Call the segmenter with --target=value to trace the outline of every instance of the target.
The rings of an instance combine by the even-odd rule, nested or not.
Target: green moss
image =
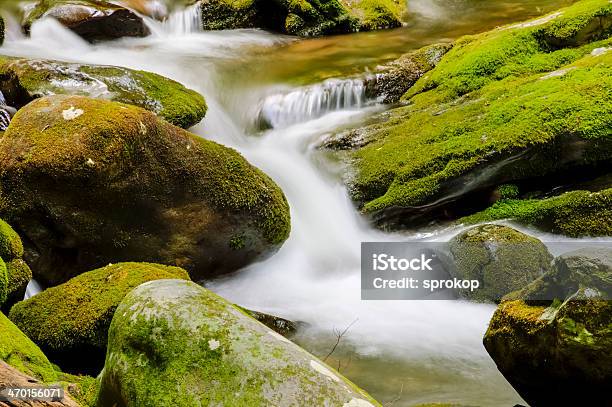
[[[276,0],[265,2],[222,0],[215,0],[201,3],[204,29],[221,29],[259,27],[305,37],[373,30],[377,29],[397,27],[401,25],[401,16],[405,7],[404,2],[396,0],[361,0],[357,1],[331,0]]]
[[[612,6],[607,0],[586,0],[562,11],[561,15],[551,20],[499,28],[493,31],[459,40],[434,69],[420,79],[403,98],[410,105],[391,111],[389,119],[365,129],[368,138],[375,141],[354,152],[354,163],[358,171],[350,184],[353,197],[363,205],[363,212],[374,213],[393,208],[409,208],[437,201],[449,193],[447,187],[451,182],[468,187],[458,192],[465,194],[476,188],[491,186],[555,172],[564,166],[588,164],[609,159],[612,155],[611,135],[612,119],[608,113],[612,107],[612,78],[609,74],[612,54],[590,55],[595,48],[611,46],[611,40],[592,41],[608,36],[607,22],[612,14]],[[601,21],[604,26],[587,37],[562,27],[573,26],[586,29]],[[581,145],[581,154],[568,164],[567,158],[573,142]],[[498,165],[502,169],[486,173],[486,167]],[[470,181],[478,178],[481,172],[487,175],[478,183]],[[507,160],[525,154],[529,159]],[[570,48],[559,48],[567,43],[577,46]]]
[[[504,301],[498,308],[492,318],[484,339],[485,347],[504,376],[523,398],[531,405],[569,405],[580,404],[584,392],[588,391],[590,401],[596,404],[604,404],[609,397],[609,376],[611,372],[612,360],[609,349],[612,344],[612,302],[595,298],[566,299],[563,303],[550,301],[548,306],[529,306],[523,300]],[[551,394],[549,388],[555,388],[559,390]]]
[[[4,304],[7,299],[8,295],[8,287],[7,268],[6,264],[0,256],[0,306]]]
[[[378,404],[347,380],[329,369],[329,373],[334,379],[313,368],[314,357],[271,331],[216,295],[192,283],[166,280],[145,284],[130,293],[118,309],[109,332],[109,347],[97,406],[120,405],[129,401],[142,405],[175,406],[214,405],[250,406],[291,404],[304,406],[343,405],[354,399]]]
[[[574,191],[550,198],[544,199],[516,200],[507,200],[499,201],[489,208],[471,216],[460,219],[459,221],[467,224],[502,219],[512,219],[523,224],[535,226],[554,233],[564,234],[572,237],[589,236],[612,236],[612,189],[607,189],[599,192],[581,191]]]
[[[105,353],[107,338],[107,332],[116,308],[125,296],[134,288],[145,282],[158,279],[189,279],[186,271],[179,268],[147,263],[118,263],[82,274],[61,285],[50,288],[31,298],[16,304],[11,310],[9,317],[23,332],[43,349],[51,357],[60,354],[58,363],[62,362],[63,354],[68,353],[71,359],[79,362],[87,368],[96,351]]]
[[[59,379],[62,383],[66,392],[83,407],[95,407],[96,403],[96,397],[99,390],[99,380],[93,377],[85,375],[73,375],[65,373],[61,373]]]
[[[352,13],[360,17],[360,30],[365,31],[392,28],[401,26],[401,19],[405,6],[405,2],[396,0],[362,0],[352,3]]]
[[[29,100],[50,94],[71,94],[112,100],[130,104],[150,110],[174,125],[184,128],[192,127],[203,119],[207,110],[206,102],[200,94],[175,81],[153,73],[117,67],[105,66],[72,64],[58,61],[25,59],[0,57],[0,77],[6,78],[0,85],[4,87],[19,88],[28,95]],[[13,101],[14,105],[24,104],[28,101]]]
[[[481,283],[479,289],[474,291],[462,290],[461,294],[466,297],[478,301],[499,301],[504,295],[524,287],[549,270],[553,258],[544,244],[534,237],[524,234],[509,227],[501,225],[485,224],[470,229],[453,238],[449,245],[456,266],[453,272],[457,278],[468,280],[477,280]]]
[[[57,373],[53,368],[47,358],[36,345],[9,320],[4,314],[0,313],[0,359],[22,372],[45,382],[51,382],[57,379]]]
[[[288,237],[290,230],[290,212],[284,193],[269,177],[246,161],[237,151],[189,133],[160,120],[153,114],[133,106],[75,96],[57,96],[36,100],[20,110],[13,119],[0,148],[0,212],[9,219],[39,218],[21,227],[23,233],[42,251],[44,246],[60,256],[65,253],[65,247],[58,247],[53,232],[42,236],[37,230],[48,228],[36,202],[44,204],[71,234],[72,247],[83,252],[83,257],[71,255],[61,268],[53,268],[40,257],[34,268],[53,283],[62,282],[96,264],[129,260],[153,261],[187,268],[198,278],[223,271],[233,271],[262,254],[273,251]],[[236,236],[244,236],[244,248],[230,252],[229,241]],[[95,261],[71,270],[75,260],[86,260],[95,255]],[[38,185],[35,195],[26,185]],[[75,114],[71,121],[63,118]],[[38,227],[28,227],[37,222]]]
[[[513,184],[505,184],[500,186],[495,190],[500,195],[500,199],[513,199],[518,197],[519,195],[519,187]]]
[[[22,294],[25,294],[25,290],[29,282],[32,278],[32,271],[23,259],[13,259],[5,265],[7,266],[8,292],[9,296],[18,293],[21,298],[16,298],[15,301],[20,300],[23,298]]]
[[[19,258],[23,256],[23,246],[20,238],[18,234],[12,229],[10,225],[1,219],[0,220],[0,256],[8,261],[15,258]]]

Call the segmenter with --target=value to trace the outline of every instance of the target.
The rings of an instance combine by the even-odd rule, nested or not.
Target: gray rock
[[[326,406],[363,407],[379,405],[363,391],[310,354],[285,338],[256,321],[228,302],[194,283],[177,280],[161,280],[141,285],[125,297],[116,312],[111,324],[105,367],[101,375],[101,384],[97,406],[140,406],[144,405],[167,406],[223,405],[248,406]]]

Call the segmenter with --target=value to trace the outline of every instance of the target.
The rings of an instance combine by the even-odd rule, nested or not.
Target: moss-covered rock
[[[8,285],[7,268],[6,264],[0,256],[0,306],[6,302],[8,295]]]
[[[203,0],[199,4],[202,14],[203,25],[205,29],[213,29],[248,28],[257,27],[300,36],[314,36],[372,30],[396,27],[401,26],[401,17],[405,7],[404,1],[396,0],[360,0],[354,1],[336,0]]]
[[[4,312],[8,312],[11,306],[24,298],[25,292],[28,284],[32,277],[32,273],[29,267],[22,258],[24,251],[22,242],[18,234],[4,221],[0,218],[0,309]]]
[[[99,372],[103,365],[109,327],[115,311],[119,304],[130,291],[145,282],[160,279],[189,279],[187,272],[180,268],[147,263],[119,263],[81,274],[65,283],[48,289],[29,299],[16,304],[11,310],[9,317],[22,331],[38,345],[53,362],[58,364],[65,371]]]
[[[37,346],[22,332],[2,313],[0,313],[0,359],[24,373],[46,382],[53,381],[57,379],[57,373],[47,358]]]
[[[139,108],[112,102],[75,96],[58,95],[35,100],[19,111],[0,142],[0,215],[17,228],[29,244],[25,258],[38,280],[51,285],[67,281],[70,277],[107,264],[125,261],[144,261],[185,267],[196,280],[233,271],[278,249],[290,233],[290,218],[288,204],[282,192],[272,180],[250,164],[236,151],[198,137],[158,119],[154,114]]]
[[[452,255],[455,261],[454,276],[461,279],[481,281],[479,289],[474,291],[465,290],[460,293],[464,296],[479,301],[499,301],[504,295],[524,287],[550,270],[553,258],[544,244],[537,239],[502,225],[485,224],[468,230],[453,238],[449,244]]]
[[[580,290],[587,290],[592,295],[602,299],[612,300],[612,249],[601,247],[588,247],[562,254],[555,259],[550,270],[527,286],[505,296],[503,300],[522,300],[531,305],[547,304],[555,300],[564,300]]]
[[[194,283],[177,280],[162,280],[144,284],[128,294],[117,310],[109,332],[109,343],[105,366],[101,376],[101,386],[97,406],[183,406],[206,405],[260,406],[278,405],[295,406],[370,406],[379,405],[364,392],[322,362],[285,338],[256,321],[228,302]]]
[[[102,0],[40,0],[28,9],[24,16],[22,24],[24,31],[29,32],[32,24],[37,20],[48,17],[54,18],[71,30],[88,41],[110,40],[125,37],[144,37],[150,33],[142,18],[127,8]]]
[[[366,93],[369,98],[379,98],[384,103],[395,103],[427,72],[434,68],[440,61],[443,56],[452,48],[452,44],[448,43],[442,43],[424,47],[416,51],[408,53],[389,63],[377,68],[375,79],[368,81]]]
[[[467,224],[502,219],[511,219],[527,225],[535,226],[546,231],[573,237],[590,236],[612,236],[612,188],[596,192],[586,191],[572,191],[553,197],[545,199],[512,199],[500,200],[489,208],[483,211],[458,220]]]
[[[583,0],[567,8],[539,19],[459,39],[436,67],[421,78],[402,98],[408,105],[389,112],[386,119],[367,128],[368,139],[376,140],[353,153],[352,158],[357,171],[350,181],[352,197],[361,204],[362,210],[384,224],[404,226],[435,218],[455,217],[488,206],[491,191],[500,185],[580,170],[586,172],[593,166],[606,167],[612,160],[611,116],[607,113],[612,109],[612,78],[609,74],[612,62],[611,42],[612,4],[606,0]]]
[[[0,88],[10,106],[21,107],[36,98],[58,94],[70,94],[110,100],[131,104],[151,111],[173,124],[183,128],[189,128],[200,122],[206,114],[207,106],[203,97],[198,93],[185,87],[179,83],[154,73],[111,66],[87,65],[48,60],[4,57],[0,56]]]
[[[583,296],[544,306],[530,306],[519,300],[502,302],[494,314],[484,338],[484,345],[501,372],[524,399],[532,406],[581,405],[587,400],[589,405],[606,405],[609,401],[609,386],[612,375],[612,324],[612,302]]]

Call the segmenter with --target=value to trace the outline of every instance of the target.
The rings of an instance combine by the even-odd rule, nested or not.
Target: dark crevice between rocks
[[[10,70],[0,73],[0,90],[4,96],[7,105],[19,109],[31,102],[34,98],[29,93],[21,84],[18,77],[14,71]]]
[[[540,148],[532,148],[494,163],[482,164],[478,169],[445,183],[441,190],[431,202],[420,206],[396,207],[374,213],[370,218],[377,227],[388,230],[417,228],[428,225],[445,224],[486,209],[498,199],[495,188],[504,184],[515,184],[521,194],[516,198],[525,199],[543,199],[576,189],[589,190],[595,192],[611,186],[609,170],[612,163],[610,159],[575,165],[577,157],[571,157],[568,163],[558,157],[542,157],[551,153]],[[521,176],[521,169],[513,164],[546,159],[558,160],[557,170],[546,174]],[[578,151],[571,151],[571,142],[568,146],[572,154]]]

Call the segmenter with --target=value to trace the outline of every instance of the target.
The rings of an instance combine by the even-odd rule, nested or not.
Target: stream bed
[[[193,10],[178,10],[166,23],[148,20],[153,36],[91,45],[52,20],[36,22],[28,39],[12,29],[1,52],[7,55],[56,59],[76,62],[116,65],[155,72],[174,79],[204,95],[210,108],[204,121],[191,130],[196,134],[239,150],[249,161],[263,170],[282,187],[290,203],[292,215],[292,236],[275,256],[233,275],[205,283],[208,288],[241,305],[306,323],[295,340],[319,357],[326,357],[336,341],[335,333],[350,327],[327,361],[385,405],[408,406],[420,403],[445,402],[483,406],[510,406],[524,402],[500,374],[482,345],[482,338],[495,306],[456,301],[360,301],[360,243],[364,241],[391,241],[415,239],[445,240],[460,230],[443,229],[413,234],[387,234],[368,226],[349,199],[341,178],[343,167],[316,147],[324,138],[340,130],[355,127],[386,107],[364,99],[359,82],[336,82],[363,73],[419,47],[490,29],[514,21],[524,20],[570,3],[566,0],[511,0],[488,2],[473,0],[411,0],[406,26],[393,30],[302,40],[256,30],[201,32]],[[273,113],[272,128],[261,132],[258,126],[264,106]]]

